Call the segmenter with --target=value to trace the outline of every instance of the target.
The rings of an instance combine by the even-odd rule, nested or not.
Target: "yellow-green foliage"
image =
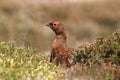
[[[84,45],[80,46],[78,50],[76,50],[75,59],[74,57],[74,62],[77,62],[83,65],[83,69],[88,70],[86,71],[91,73],[89,74],[94,74],[95,79],[93,80],[119,80],[120,78],[119,73],[120,75],[120,30],[119,30],[117,31],[116,31],[110,36],[106,38],[101,37],[96,40],[95,43]],[[102,74],[104,75],[101,75]]]
[[[120,72],[120,31],[116,31],[110,36],[106,38],[101,38],[97,39],[95,43],[89,45],[83,46],[81,46],[77,51],[76,49],[77,54],[75,56],[74,60],[75,62],[79,62],[81,64],[77,64],[66,70],[61,68],[60,66],[56,67],[53,63],[49,63],[49,55],[46,55],[49,53],[36,53],[36,48],[29,47],[26,49],[21,48],[23,47],[17,47],[12,43],[0,42],[0,79],[3,80],[45,80],[54,80],[69,79],[74,80],[75,78],[78,79],[83,79],[88,80],[90,76],[92,80],[119,80],[120,78],[119,76]],[[105,63],[109,66],[107,68],[105,68],[107,67],[102,65]],[[112,65],[109,65],[109,63],[112,63]],[[80,65],[82,64],[86,66],[84,66]]]
[[[111,62],[113,64],[120,66],[120,30],[116,31],[110,36],[106,38],[100,37],[102,38],[99,38],[95,41],[96,42],[85,46],[82,46],[76,51],[77,53],[75,60],[77,62],[82,62],[90,64],[93,63],[91,64],[99,63],[101,64],[103,62],[107,63]]]
[[[61,77],[62,73],[60,73],[59,69],[53,64],[49,63],[49,56],[44,54],[45,55],[41,54],[35,54],[36,50],[35,48],[28,47],[28,49],[26,51],[23,49],[19,47],[17,47],[12,43],[10,43],[0,42],[0,79],[3,80],[28,80],[32,79],[33,80],[33,79],[40,80],[50,80],[57,79]]]

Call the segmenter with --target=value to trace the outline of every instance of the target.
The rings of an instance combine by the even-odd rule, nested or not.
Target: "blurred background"
[[[7,42],[11,41],[15,42],[16,45],[26,47],[30,46],[38,48],[38,51],[46,51],[50,50],[51,45],[55,37],[55,35],[51,29],[45,26],[48,23],[52,21],[61,21],[66,29],[68,38],[68,46],[77,47],[83,42],[93,42],[97,37],[102,36],[107,36],[111,34],[114,30],[119,29],[120,29],[120,1],[118,0],[0,0],[0,41],[7,41]]]

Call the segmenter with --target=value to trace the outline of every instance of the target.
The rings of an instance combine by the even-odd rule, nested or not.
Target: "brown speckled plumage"
[[[54,62],[57,64],[55,65],[64,64],[68,67],[70,67],[70,63],[69,60],[72,56],[71,57],[71,53],[73,49],[72,48],[68,48],[66,44],[66,38],[67,40],[66,35],[63,25],[59,22],[52,22],[47,25],[48,26],[55,32],[56,36],[56,37],[52,45],[52,49],[51,53],[50,62]]]

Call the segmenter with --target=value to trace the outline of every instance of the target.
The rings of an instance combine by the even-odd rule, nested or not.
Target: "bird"
[[[59,21],[54,21],[52,22],[51,22],[45,26],[47,26],[50,27],[55,34],[56,36],[53,42],[51,47],[51,51],[50,62],[54,62],[57,66],[61,64],[65,65],[66,67],[70,67],[71,66],[70,61],[71,58],[72,60],[72,53],[74,49],[73,48],[69,48],[66,43],[67,38],[65,28],[64,30],[63,24]]]

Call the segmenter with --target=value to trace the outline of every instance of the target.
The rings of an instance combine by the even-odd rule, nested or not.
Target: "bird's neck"
[[[58,35],[56,35],[56,37],[55,41],[63,43],[67,44],[66,43],[66,33],[62,33]]]

